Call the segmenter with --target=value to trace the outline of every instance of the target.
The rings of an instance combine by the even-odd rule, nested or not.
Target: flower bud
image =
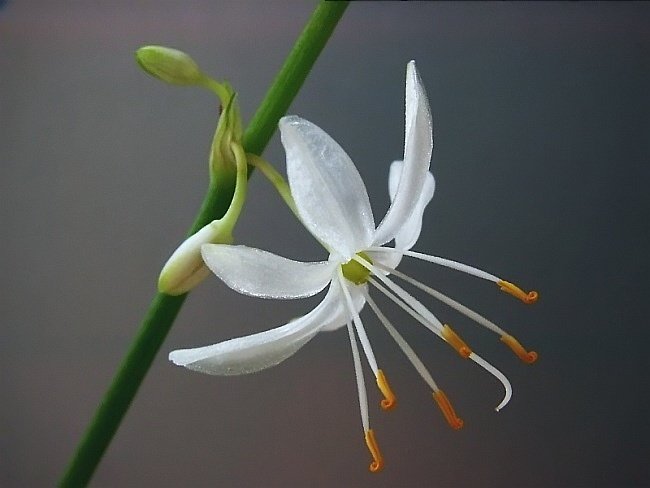
[[[204,76],[198,66],[188,55],[181,51],[163,46],[143,46],[135,52],[135,56],[136,60],[142,69],[150,75],[163,81],[171,84],[187,86],[199,84],[203,80]]]
[[[206,278],[211,273],[203,262],[201,254],[201,246],[206,243],[221,244],[230,244],[232,240],[232,223],[219,220],[214,220],[184,241],[176,250],[168,260],[164,266],[159,277],[158,286],[159,291],[171,295],[180,295],[188,292]]]

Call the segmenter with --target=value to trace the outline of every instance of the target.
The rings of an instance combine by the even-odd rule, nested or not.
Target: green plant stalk
[[[173,296],[157,293],[139,329],[66,469],[59,483],[60,487],[82,487],[88,484],[138,390],[169,331],[187,295]],[[275,132],[279,118],[285,114],[347,7],[348,2],[333,2],[321,1],[315,10],[255,114],[244,134],[243,143],[245,152],[260,155]],[[222,217],[229,205],[234,189],[220,189],[215,185],[210,185],[200,209],[187,236],[191,235],[213,220]]]

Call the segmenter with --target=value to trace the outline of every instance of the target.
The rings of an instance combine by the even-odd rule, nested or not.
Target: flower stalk
[[[60,487],[82,487],[88,484],[119,426],[182,306],[187,294],[173,296],[157,292],[144,319],[62,477],[59,483]],[[347,7],[348,2],[330,2],[322,1],[315,10],[243,135],[243,147],[245,152],[260,155],[276,130],[278,121],[284,114],[295,97]],[[187,236],[192,235],[213,220],[221,218],[230,206],[232,193],[228,195],[215,191],[215,184],[210,184],[200,209]]]

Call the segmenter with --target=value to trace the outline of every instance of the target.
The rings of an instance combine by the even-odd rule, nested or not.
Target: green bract
[[[227,99],[222,100],[222,109],[212,143],[209,158],[209,167],[211,184],[217,184],[225,190],[228,187],[232,189],[235,178],[236,168],[235,156],[232,147],[232,143],[242,147],[242,138],[243,132],[241,118],[236,100],[236,95],[228,84],[224,83],[222,86],[227,94]]]

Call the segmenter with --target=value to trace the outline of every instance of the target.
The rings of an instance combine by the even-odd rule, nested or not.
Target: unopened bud
[[[205,265],[201,255],[201,246],[208,243],[219,244],[230,244],[232,240],[232,223],[215,220],[185,240],[176,250],[168,260],[164,266],[159,277],[158,286],[159,291],[171,295],[180,295],[186,293],[203,281],[211,273]]]
[[[175,49],[162,46],[145,46],[135,51],[135,56],[136,60],[142,69],[152,76],[168,83],[185,86],[190,85],[195,85],[201,83],[204,78],[203,74],[196,63],[185,53]]]

